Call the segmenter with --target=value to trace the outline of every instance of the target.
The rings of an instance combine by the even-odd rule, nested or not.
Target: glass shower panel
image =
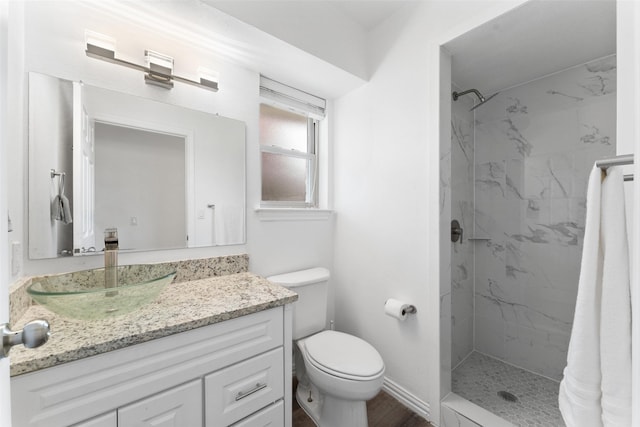
[[[587,177],[596,159],[615,155],[616,81],[615,57],[612,56],[561,72],[505,91],[475,111],[475,231],[491,239],[475,244],[475,349],[556,380],[560,380],[565,363],[575,304],[584,231]]]

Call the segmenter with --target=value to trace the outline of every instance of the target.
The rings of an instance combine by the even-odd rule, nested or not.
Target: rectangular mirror
[[[29,73],[29,257],[35,259],[102,253],[104,248],[103,233],[106,228],[117,227],[121,250],[138,251],[238,244],[245,244],[245,124],[240,121],[37,73]]]

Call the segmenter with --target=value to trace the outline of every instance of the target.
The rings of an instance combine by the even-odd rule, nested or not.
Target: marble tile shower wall
[[[615,155],[616,95],[616,57],[611,56],[504,91],[476,111],[475,132],[475,235],[489,240],[475,242],[475,349],[540,374],[560,380],[565,363],[575,304],[584,231],[587,177],[596,159]]]
[[[474,323],[474,249],[472,241],[468,240],[472,236],[474,207],[473,208],[474,190],[474,119],[473,112],[469,111],[473,106],[473,99],[471,94],[460,98],[452,104],[451,139],[451,199],[451,219],[458,219],[463,230],[463,242],[450,243],[451,249],[451,367],[457,366],[473,349]]]

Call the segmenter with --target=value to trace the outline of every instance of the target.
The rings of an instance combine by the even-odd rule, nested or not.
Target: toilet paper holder
[[[417,313],[417,310],[415,306],[414,305],[410,305],[404,309],[403,308],[403,312],[405,312],[408,314],[413,314]]]
[[[417,310],[415,306],[404,301],[399,300],[392,298],[386,300],[384,307],[384,311],[386,315],[399,320],[400,321],[405,321],[408,315],[417,313]]]

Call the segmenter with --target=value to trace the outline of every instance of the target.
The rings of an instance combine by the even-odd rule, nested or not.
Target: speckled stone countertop
[[[239,273],[186,282],[169,284],[157,299],[133,313],[106,319],[89,321],[71,319],[59,316],[38,305],[32,305],[12,327],[19,330],[26,323],[34,319],[47,319],[51,326],[51,339],[40,348],[29,349],[19,346],[12,348],[10,356],[10,370],[12,376],[19,375],[167,336],[294,302],[297,298],[297,294],[251,273]]]

